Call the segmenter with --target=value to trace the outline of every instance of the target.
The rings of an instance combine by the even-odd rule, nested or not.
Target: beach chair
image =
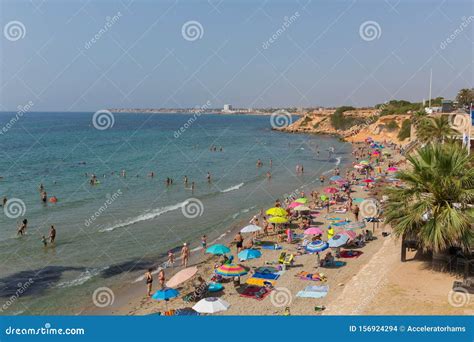
[[[282,263],[285,266],[292,266],[294,262],[294,255],[292,254],[288,254],[290,255],[286,255],[285,258]]]
[[[279,263],[282,264],[284,263],[286,256],[286,252],[281,252],[278,260]]]

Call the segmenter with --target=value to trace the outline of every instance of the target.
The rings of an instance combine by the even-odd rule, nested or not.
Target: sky
[[[432,95],[453,99],[459,89],[474,86],[473,62],[474,2],[461,0],[417,0],[327,1],[189,0],[185,1],[133,0],[60,1],[0,0],[0,27],[3,33],[0,39],[0,111],[10,111],[30,103],[34,111],[94,111],[106,108],[183,108],[208,106],[216,108],[228,103],[235,107],[254,108],[265,107],[368,106],[394,99],[417,101],[428,100],[430,69],[433,73]]]

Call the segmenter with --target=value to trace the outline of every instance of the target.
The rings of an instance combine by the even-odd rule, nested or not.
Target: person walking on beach
[[[190,252],[186,242],[183,245],[181,252],[182,262],[182,266],[187,267],[189,256]]]
[[[240,232],[238,232],[235,237],[234,240],[236,242],[237,252],[238,253],[242,250],[243,244],[243,238]]]
[[[147,297],[151,297],[152,293],[152,289],[153,277],[151,271],[152,273],[152,268],[149,268],[145,274],[145,280],[147,292]]]
[[[172,250],[168,251],[168,257],[167,266],[169,267],[171,267],[169,266],[174,267],[174,265],[175,259],[174,254]]]
[[[206,252],[207,244],[207,236],[205,235],[204,234],[201,238],[201,243],[203,250],[204,254]]]
[[[51,225],[50,229],[49,234],[50,243],[53,244],[54,244],[56,236],[56,230],[54,226],[55,225]]]
[[[158,277],[160,285],[162,289],[165,287],[165,273],[163,268],[161,268],[158,274]]]
[[[353,212],[355,217],[355,220],[358,221],[359,221],[359,215],[360,209],[358,205],[355,205]]]

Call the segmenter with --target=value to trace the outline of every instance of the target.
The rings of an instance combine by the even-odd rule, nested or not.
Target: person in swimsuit
[[[240,232],[238,232],[235,237],[234,240],[236,242],[237,252],[238,253],[242,250],[243,244],[243,238]]]
[[[206,252],[207,244],[207,236],[205,235],[204,234],[201,238],[201,243],[204,253]]]
[[[47,195],[46,191],[43,191],[41,194],[41,199],[43,203],[47,203]]]
[[[159,280],[159,281],[161,288],[164,288],[165,286],[165,274],[164,269],[161,269],[159,272],[158,276]]]
[[[168,260],[167,264],[169,264],[166,266],[171,267],[169,266],[174,267],[174,265],[175,259],[174,254],[172,250],[171,249],[168,253]]]
[[[145,279],[147,291],[147,297],[151,297],[152,293],[152,285],[153,281],[152,270],[150,267],[147,272],[145,274]]]
[[[26,234],[26,232],[28,221],[27,219],[24,219],[21,224],[17,231],[17,235],[19,235],[24,236],[22,235]]]
[[[207,179],[208,183],[211,183],[211,176],[210,172],[207,172]]]
[[[189,256],[190,252],[186,242],[185,242],[181,251],[182,262],[182,266],[187,267]]]
[[[45,248],[47,247],[47,240],[45,236],[43,235],[41,240]]]
[[[53,244],[55,241],[56,234],[56,230],[54,226],[55,225],[51,225],[50,231],[49,234],[50,243]]]

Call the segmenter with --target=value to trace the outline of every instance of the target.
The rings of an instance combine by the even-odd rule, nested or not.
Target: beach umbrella
[[[372,154],[373,155],[380,155],[380,152],[376,150],[377,151],[373,151]]]
[[[238,253],[238,256],[239,260],[243,261],[251,259],[253,259],[261,257],[262,253],[259,251],[255,249],[246,249]]]
[[[348,236],[350,240],[351,239],[352,240],[356,238],[357,234],[353,231],[347,230],[345,230],[339,233],[339,234]]]
[[[305,248],[307,252],[314,253],[321,252],[327,249],[330,246],[324,241],[323,241],[320,240],[309,243]]]
[[[367,183],[371,183],[375,181],[371,179],[370,179],[365,179],[361,182]]]
[[[288,219],[284,217],[274,216],[276,217],[272,217],[268,219],[268,222],[273,223],[279,224],[283,223],[287,223],[288,221]]]
[[[220,275],[223,276],[230,277],[241,276],[247,274],[248,272],[245,268],[239,265],[233,264],[225,264],[216,269],[215,273]]]
[[[367,227],[365,226],[367,225],[363,222],[354,222],[347,224],[345,227],[346,230],[355,229],[359,229]]]
[[[294,208],[295,211],[309,211],[312,209],[308,207],[303,205],[301,205],[299,206]]]
[[[207,247],[206,253],[214,254],[216,255],[220,255],[225,254],[230,252],[230,248],[229,248],[226,246],[221,244],[218,244],[211,246],[208,248]]]
[[[308,201],[308,199],[304,197],[300,198],[299,198],[294,201],[295,202],[302,204],[306,204]]]
[[[164,288],[155,292],[155,294],[153,294],[152,299],[157,300],[163,300],[167,301],[168,300],[179,296],[179,291],[175,290],[177,289],[168,288]]]
[[[291,209],[301,205],[301,203],[297,202],[293,202],[289,205],[287,205],[289,206],[287,207]]]
[[[175,287],[180,284],[188,280],[194,276],[197,272],[198,270],[196,266],[192,266],[194,267],[189,267],[182,270],[177,273],[170,279],[166,282],[166,286],[169,288]]]
[[[365,160],[361,161],[360,160],[359,164],[364,165],[369,165],[370,164],[369,161]]]
[[[335,248],[340,247],[344,245],[349,241],[349,237],[346,235],[337,234],[327,241],[329,242],[328,243],[329,247]]]
[[[242,228],[240,232],[243,233],[251,233],[260,231],[262,228],[256,225],[247,225],[246,227]]]
[[[342,185],[349,182],[347,181],[349,180],[344,179],[340,179],[334,182],[338,184],[338,185]]]
[[[287,215],[287,213],[285,209],[277,207],[275,207],[268,209],[266,212],[267,215],[275,216],[286,217]]]
[[[398,168],[394,167],[391,167],[387,168],[387,171],[390,172],[394,172],[398,171]]]
[[[334,182],[342,179],[342,177],[337,175],[330,177],[330,181],[333,181]]]
[[[358,164],[354,165],[354,168],[357,169],[362,169],[366,167],[366,165],[361,164]]]
[[[329,198],[325,195],[321,195],[320,198],[320,199],[324,201],[328,199]]]
[[[202,299],[192,307],[196,312],[202,313],[206,313],[210,314],[222,311],[226,311],[230,306],[230,304],[222,299],[215,297],[210,297]]]
[[[332,193],[333,194],[338,192],[338,189],[333,187],[328,187],[324,189],[324,192],[330,194],[328,193]]]
[[[305,235],[322,235],[323,233],[322,229],[317,227],[308,227],[304,232]]]

